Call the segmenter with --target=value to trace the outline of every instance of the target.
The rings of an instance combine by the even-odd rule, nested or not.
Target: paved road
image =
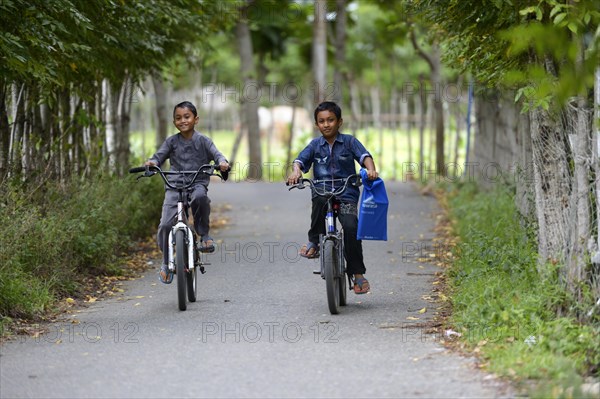
[[[475,369],[473,360],[450,353],[420,329],[409,325],[431,319],[434,306],[422,297],[431,293],[431,284],[436,267],[416,262],[418,250],[430,244],[436,203],[432,198],[419,196],[408,184],[387,183],[390,200],[388,242],[363,242],[372,294],[359,296],[349,293],[349,304],[335,317],[328,313],[323,279],[311,272],[319,265],[297,256],[297,247],[305,240],[309,217],[309,190],[287,192],[282,183],[215,183],[211,185],[210,194],[215,204],[231,203],[230,224],[215,237],[224,241],[211,257],[207,275],[202,276],[200,299],[184,312],[177,311],[175,284],[165,286],[157,282],[154,270],[139,280],[129,282],[122,297],[100,301],[73,316],[74,322],[65,321],[52,325],[49,333],[37,338],[25,338],[2,345],[0,361],[0,397],[122,398],[199,397],[415,397],[423,398],[501,397],[510,395],[497,381]]]

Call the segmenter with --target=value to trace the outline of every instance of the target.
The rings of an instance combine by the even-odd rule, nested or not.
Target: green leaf
[[[574,22],[569,22],[567,25],[568,29],[572,31],[573,33],[577,34],[578,32],[578,27],[576,23]]]
[[[551,18],[564,7],[562,6],[564,5],[558,4],[551,10],[550,15]]]
[[[560,13],[559,15],[558,13],[554,19],[554,24],[557,25],[565,18],[567,14],[565,13]]]
[[[519,11],[519,14],[524,16],[528,14],[536,12],[536,7],[532,6],[525,8]]]
[[[541,21],[543,17],[543,15],[542,11],[539,7],[537,8],[536,9],[536,19],[539,21]]]

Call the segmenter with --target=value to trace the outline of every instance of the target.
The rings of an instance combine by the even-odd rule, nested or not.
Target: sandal
[[[313,243],[309,241],[305,244],[304,244],[300,250],[299,254],[303,257],[309,259],[314,259],[319,257],[320,256],[319,252],[319,248],[318,245]]]
[[[159,274],[159,279],[162,283],[166,284],[170,284],[172,282],[173,278],[173,274],[168,268],[168,266],[163,264],[161,267]]]
[[[354,293],[359,295],[361,294],[365,294],[370,291],[370,286],[368,281],[366,278],[362,277],[361,278],[357,278],[354,284]]]
[[[202,236],[200,242],[199,251],[203,253],[213,253],[215,250],[214,240],[209,236]]]

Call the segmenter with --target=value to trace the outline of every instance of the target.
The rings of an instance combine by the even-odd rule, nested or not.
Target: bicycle
[[[208,264],[202,261],[202,254],[197,248],[198,239],[196,231],[189,221],[190,206],[189,201],[189,195],[197,177],[201,173],[211,176],[218,176],[225,182],[228,177],[228,171],[224,172],[217,169],[215,164],[205,164],[195,171],[163,171],[160,167],[151,165],[133,168],[128,171],[132,173],[145,172],[137,178],[150,177],[159,173],[167,187],[178,192],[177,213],[177,219],[169,233],[168,262],[169,271],[177,276],[178,307],[182,312],[187,309],[186,295],[189,302],[195,302],[197,298],[197,292],[198,274],[207,272],[203,266]],[[180,176],[179,183],[172,183],[166,176]],[[190,175],[191,179],[187,180]]]
[[[359,175],[353,174],[344,179],[327,179],[315,180],[307,178],[301,178],[298,183],[291,186],[289,190],[296,188],[303,189],[309,186],[314,193],[327,199],[327,208],[325,220],[326,226],[326,234],[321,234],[319,238],[320,258],[320,270],[313,273],[320,274],[326,283],[326,290],[329,310],[331,314],[338,314],[340,306],[345,306],[347,302],[346,276],[348,280],[349,291],[353,289],[353,281],[351,276],[347,274],[344,254],[343,229],[337,230],[337,217],[340,207],[340,203],[337,197],[345,191],[350,183],[358,188],[362,183]],[[344,182],[336,189],[334,184]]]

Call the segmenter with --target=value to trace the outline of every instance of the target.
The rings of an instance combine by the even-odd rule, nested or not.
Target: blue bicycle
[[[344,179],[325,179],[315,180],[307,178],[301,178],[298,183],[290,186],[289,191],[295,188],[302,189],[309,186],[312,192],[327,199],[327,208],[325,220],[326,224],[326,234],[320,234],[320,271],[315,272],[325,279],[328,304],[330,314],[339,314],[339,306],[345,306],[347,302],[346,277],[348,281],[349,289],[353,289],[352,277],[346,273],[343,238],[343,230],[337,230],[337,218],[340,207],[340,203],[337,198],[346,190],[349,184],[358,187],[362,184],[359,175],[353,174]],[[336,190],[335,183],[343,183]]]

